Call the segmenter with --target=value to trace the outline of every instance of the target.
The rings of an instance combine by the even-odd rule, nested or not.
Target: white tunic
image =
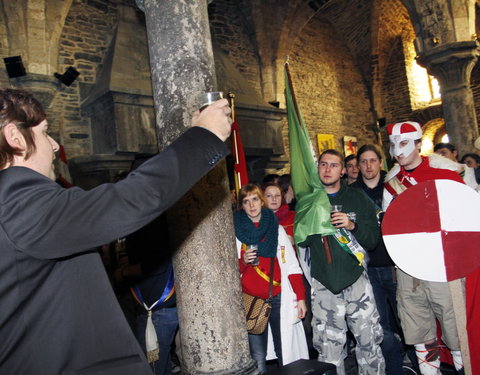
[[[283,227],[280,225],[278,231],[278,238],[277,257],[281,271],[281,311],[280,309],[281,323],[282,357],[284,366],[299,359],[309,359],[308,346],[307,348],[306,338],[302,322],[298,317],[296,298],[288,278],[290,274],[302,274],[295,252]],[[267,355],[267,360],[276,358],[270,327],[269,332]],[[242,243],[237,239],[236,241],[237,245],[238,257],[240,257]]]

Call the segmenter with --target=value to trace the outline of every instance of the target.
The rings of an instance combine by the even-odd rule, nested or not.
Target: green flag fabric
[[[291,174],[293,188],[297,199],[295,220],[294,225],[294,238],[296,245],[306,240],[309,235],[316,234],[327,235],[335,233],[336,229],[330,224],[330,203],[325,190],[319,178],[316,164],[314,158],[313,148],[301,113],[296,101],[292,85],[291,78],[287,63],[285,66],[285,92],[289,131]]]

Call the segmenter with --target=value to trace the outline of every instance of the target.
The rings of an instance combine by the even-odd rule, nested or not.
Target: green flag
[[[319,178],[312,147],[306,126],[294,95],[288,64],[285,64],[285,84],[286,88],[285,92],[289,131],[290,151],[291,173],[293,189],[294,189],[297,201],[296,208],[294,238],[296,244],[302,243],[309,236],[313,234],[318,234],[327,235],[335,233],[336,229],[330,224],[330,202],[323,186]]]

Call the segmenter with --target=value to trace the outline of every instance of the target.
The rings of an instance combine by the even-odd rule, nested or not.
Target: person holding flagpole
[[[385,373],[385,362],[380,347],[383,336],[372,290],[364,266],[366,262],[365,251],[374,248],[379,238],[379,231],[374,206],[362,192],[342,184],[340,180],[345,171],[342,155],[334,150],[327,150],[321,156],[317,166],[306,126],[295,97],[288,62],[285,65],[285,91],[289,131],[292,182],[297,201],[294,230],[294,239],[297,246],[298,258],[306,276],[312,286],[313,339],[315,347],[319,353],[318,360],[335,364],[339,375],[345,375],[344,363],[347,323],[357,341],[356,354],[360,373],[381,375]],[[331,214],[331,205],[343,205],[336,213]]]
[[[323,152],[319,159],[318,174],[332,207],[340,205],[338,209],[332,211],[330,223],[336,230],[332,235],[312,234],[299,244],[301,248],[309,248],[311,260],[310,271],[312,290],[312,309],[313,345],[319,354],[318,360],[336,365],[338,375],[345,375],[344,359],[346,355],[344,349],[348,328],[357,340],[355,349],[359,371],[363,374],[380,375],[385,373],[385,362],[380,346],[383,339],[383,334],[372,288],[366,272],[366,251],[375,248],[379,238],[379,231],[374,207],[367,197],[357,189],[351,188],[340,181],[345,171],[342,154],[332,149]]]

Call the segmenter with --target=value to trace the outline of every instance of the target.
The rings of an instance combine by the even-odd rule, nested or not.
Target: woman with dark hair
[[[466,153],[461,159],[461,163],[465,164],[469,167],[474,169],[475,178],[478,185],[479,183],[480,185],[480,156],[474,153]]]
[[[269,286],[273,261],[273,270],[272,309],[269,320],[269,329],[259,335],[249,334],[250,351],[253,359],[257,361],[259,372],[266,372],[267,353],[273,353],[268,349],[269,343],[269,330],[273,340],[274,350],[280,366],[302,358],[309,359],[305,336],[301,321],[304,317],[306,312],[305,295],[301,269],[292,246],[282,226],[279,225],[273,211],[265,207],[265,201],[262,191],[257,185],[249,184],[241,188],[238,199],[238,211],[234,213],[234,222],[241,277],[242,289],[244,293],[265,299],[269,298]],[[257,245],[258,253],[247,247],[251,245]],[[251,265],[258,257],[259,265]]]
[[[466,153],[461,159],[461,163],[466,164],[468,167],[476,169],[480,167],[480,156],[474,153]]]
[[[279,177],[278,181],[278,185],[279,185],[282,191],[284,202],[288,204],[290,210],[294,211],[295,209],[296,203],[296,199],[291,180],[291,175],[289,174],[284,174]]]

